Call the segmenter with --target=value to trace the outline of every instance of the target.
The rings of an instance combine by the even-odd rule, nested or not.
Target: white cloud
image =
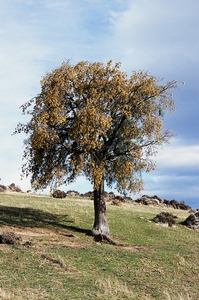
[[[125,68],[132,67],[136,69],[143,69],[156,72],[156,76],[166,75],[172,71],[174,75],[178,70],[183,71],[186,64],[189,63],[199,62],[198,56],[199,38],[198,31],[194,29],[198,24],[198,18],[199,2],[194,0],[187,2],[169,0],[166,3],[158,0],[148,1],[132,1],[129,9],[123,12],[114,12],[111,19],[112,25],[112,29],[114,37],[111,43],[115,44],[114,50],[125,65]],[[192,46],[190,49],[190,43]]]
[[[187,175],[183,176],[179,173],[180,174],[174,174],[165,172],[165,174],[158,174],[157,175],[155,171],[154,174],[152,174],[145,176],[145,188],[142,192],[142,194],[146,194],[151,196],[156,195],[164,199],[182,201],[182,200],[193,207],[199,207],[199,201],[198,194],[199,196],[198,176]]]
[[[174,199],[178,201],[185,200],[185,202],[194,207],[199,206],[199,200],[198,196],[199,192],[199,187],[198,182],[199,176],[199,172],[198,168],[199,164],[199,144],[193,145],[182,145],[179,140],[174,142],[170,146],[166,146],[162,149],[160,149],[156,158],[157,164],[156,170],[151,172],[150,174],[144,174],[143,178],[145,182],[145,188],[142,194],[157,195],[161,197],[169,200]]]
[[[165,169],[172,168],[173,170],[180,168],[186,170],[186,168],[196,168],[196,166],[199,166],[199,144],[197,145],[180,145],[176,143],[172,143],[171,145],[167,146],[166,146],[161,150],[159,152],[157,156],[157,164],[161,169]]]

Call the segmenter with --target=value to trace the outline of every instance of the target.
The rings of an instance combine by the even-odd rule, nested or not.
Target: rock
[[[0,185],[0,192],[3,192],[7,190],[6,186],[2,185]]]
[[[78,191],[70,190],[66,192],[66,195],[69,196],[79,196],[80,195]]]
[[[156,206],[163,202],[161,198],[160,198],[155,195],[154,197],[146,196],[148,195],[143,195],[142,197],[137,199],[136,201],[135,199],[135,202],[145,205],[154,205]]]
[[[0,234],[0,243],[3,244],[8,244],[12,245],[19,244],[22,240],[22,238],[18,235],[13,232],[3,232],[1,233]]]
[[[167,200],[164,200],[164,203],[169,207],[171,207],[175,209],[188,210],[192,209],[191,208],[190,206],[186,205],[184,201],[181,201],[179,202],[175,200],[169,200],[171,201]]]
[[[112,192],[107,193],[108,195],[107,196],[109,199],[113,199],[115,196],[116,195]]]
[[[115,199],[113,199],[111,203],[111,205],[120,206],[124,205],[123,204],[123,202],[119,200]]]
[[[90,192],[87,192],[83,194],[79,195],[82,197],[84,197],[88,198],[93,199],[93,193],[94,195],[93,191],[88,191]]]
[[[117,200],[121,202],[127,202],[131,199],[132,200],[130,197],[122,196],[117,195],[117,196],[114,197],[114,200]]]
[[[112,200],[115,196],[113,192],[107,193],[109,192],[104,191],[104,197],[106,201]],[[92,191],[90,191],[83,194],[80,194],[81,197],[85,197],[89,198],[93,200],[94,198],[94,192]]]
[[[127,202],[132,201],[132,198],[131,197],[116,195],[112,192],[108,192],[104,191],[103,197],[104,195],[104,200],[108,202],[109,201],[118,200],[116,201],[123,202]],[[78,194],[78,196],[82,197],[91,198],[89,199],[94,200],[94,192],[92,191],[88,191],[90,192],[87,192],[83,194]],[[114,203],[113,205],[118,205]],[[67,194],[68,196],[68,191]]]
[[[171,207],[175,209],[190,210],[191,208],[190,206],[186,205],[184,201],[179,202],[175,200],[170,200],[163,199],[155,195],[151,197],[147,195],[143,195],[142,197],[134,201],[136,202],[145,205],[151,205],[158,206],[156,205],[163,206]]]
[[[187,226],[192,229],[199,230],[199,214],[198,210],[195,214],[191,214],[186,218],[187,219],[180,224],[182,224],[186,226]]]
[[[58,190],[54,190],[52,194],[52,197],[55,198],[66,198],[66,193],[63,191]]]
[[[33,246],[33,243],[29,241],[25,241],[27,242],[23,243],[23,246],[27,248],[31,248],[29,247]]]
[[[171,227],[176,224],[175,219],[178,217],[173,215],[173,214],[166,212],[162,212],[159,214],[154,218],[153,219],[153,220],[155,223],[168,224],[169,227]]]
[[[8,188],[9,188],[9,190],[16,192],[22,192],[22,191],[19,187],[14,184],[16,183],[11,183]]]

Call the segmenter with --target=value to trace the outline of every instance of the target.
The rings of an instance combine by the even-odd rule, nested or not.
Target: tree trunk
[[[104,181],[103,179],[99,187],[99,188],[94,190],[94,223],[92,231],[93,235],[99,234],[108,235],[109,235],[110,232],[107,220],[106,213],[106,204],[104,198]]]

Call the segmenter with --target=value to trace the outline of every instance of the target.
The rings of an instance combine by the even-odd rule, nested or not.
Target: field
[[[0,193],[0,232],[13,232],[21,236],[22,241],[17,245],[0,244],[0,300],[11,299],[19,300],[46,299],[50,300],[79,299],[87,300],[100,299],[133,299],[148,300],[152,299],[169,300],[194,300],[199,299],[199,232],[187,228],[180,224],[189,214],[185,211],[138,205],[134,202],[126,203],[121,207],[114,206],[107,202],[107,210],[112,239],[126,246],[115,246],[104,243],[95,242],[91,236],[87,235],[93,224],[93,204],[91,200],[75,197],[63,199],[54,199],[47,196],[42,196],[19,193],[12,193],[8,194]],[[168,211],[178,216],[176,228],[159,226],[150,220],[162,211]]]

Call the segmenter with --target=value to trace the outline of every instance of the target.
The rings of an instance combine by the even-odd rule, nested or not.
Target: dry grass
[[[164,292],[164,293],[167,298],[165,299],[170,300],[190,300],[194,299],[192,298],[187,294],[187,295],[178,294],[177,292],[177,294],[173,294],[168,292]]]
[[[4,289],[0,288],[0,299],[3,300],[10,300],[14,299],[14,294],[13,294],[10,292]]]
[[[129,299],[135,299],[135,293],[127,287],[126,283],[124,283],[116,279],[111,278],[109,277],[110,278],[99,279],[96,281],[96,285],[100,288],[101,292],[96,293],[96,296],[99,298],[112,300]]]
[[[147,297],[146,293],[139,292],[139,295],[128,288],[126,284],[118,280],[109,277],[109,278],[100,279],[96,281],[96,285],[102,290],[100,293],[96,293],[96,297],[102,299],[116,300],[125,299],[139,300],[140,299],[145,300],[149,300],[152,298],[148,295]],[[164,292],[164,296],[160,300],[190,300],[194,299],[190,297],[189,296],[188,294],[185,295],[166,292]]]
[[[23,300],[25,299],[30,300],[47,299],[47,293],[46,295],[43,293],[39,293],[37,289],[26,289],[22,291],[21,289],[15,289],[15,291],[13,292],[11,292],[7,289],[0,288],[0,300]]]

